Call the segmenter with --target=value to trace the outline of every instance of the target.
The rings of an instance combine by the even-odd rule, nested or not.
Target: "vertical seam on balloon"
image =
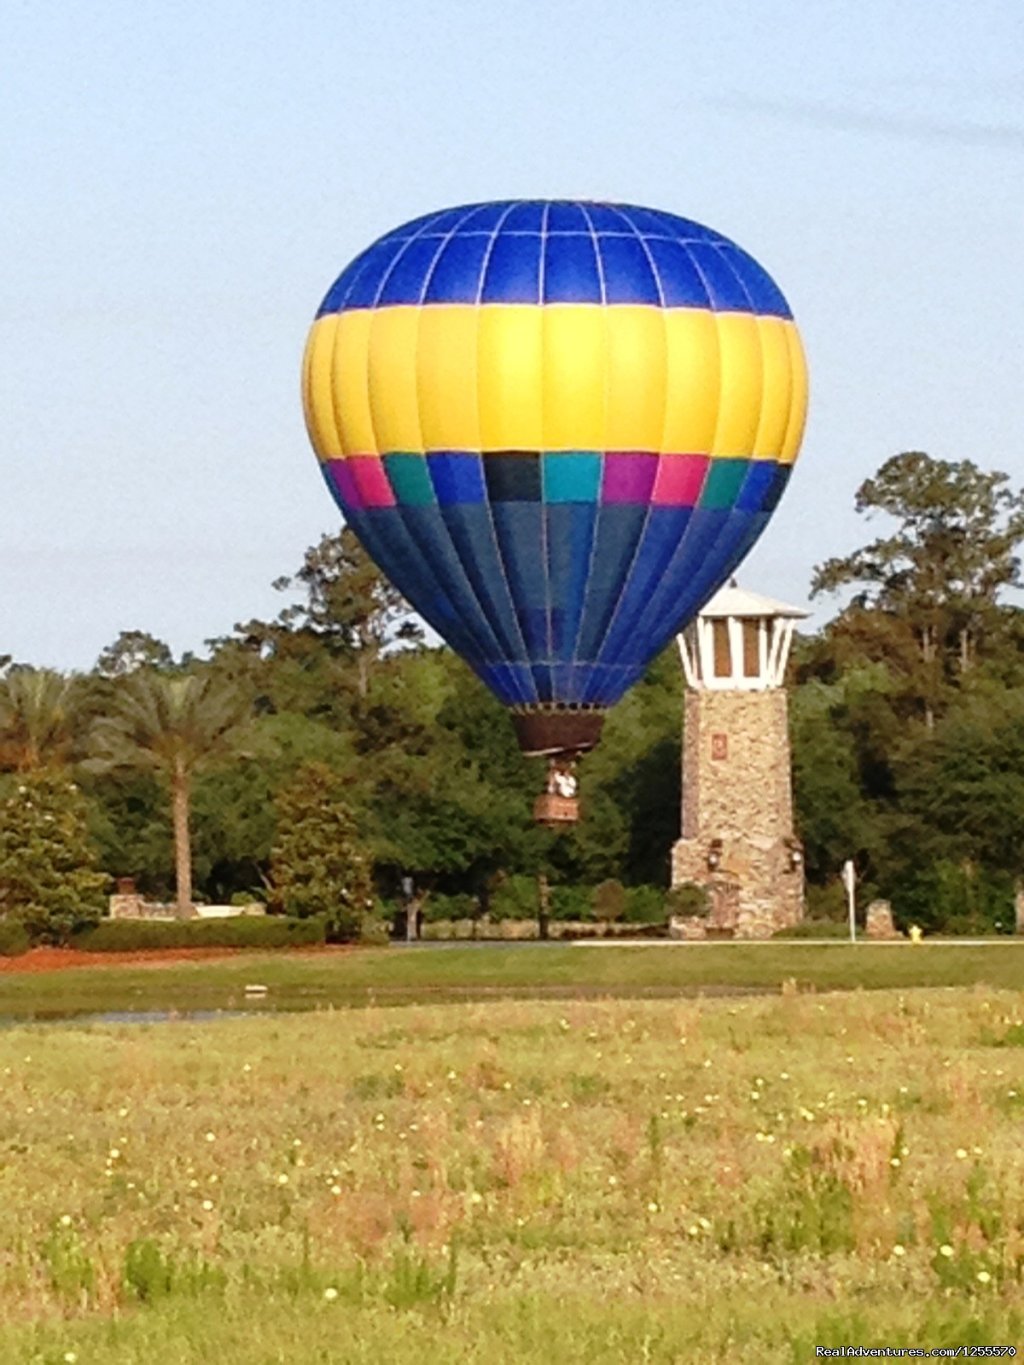
[[[750,457],[752,461],[764,411],[764,394],[765,390],[764,371],[764,346],[759,321],[759,315],[744,281],[739,273],[721,247],[716,244],[713,248],[725,267],[730,271],[747,302],[750,313],[754,320],[757,345],[760,361],[758,414]]]
[[[548,556],[549,551],[543,481],[544,475],[543,453],[548,449],[546,414],[543,380],[545,369],[546,328],[543,322],[545,308],[546,254],[548,239],[548,225],[551,206],[549,202],[544,205],[541,222],[540,237],[540,258],[538,276],[539,305],[542,317],[541,340],[542,349],[541,364],[542,383],[541,404],[541,440],[537,458],[540,465],[541,496],[539,506],[539,520],[541,540],[540,561],[544,576],[544,607],[546,658],[543,665],[548,671],[548,683],[552,683],[552,672],[554,665],[553,637],[551,624],[553,607],[551,577]]]
[[[496,223],[482,261],[475,304],[477,311],[477,371],[476,384],[478,448],[485,493],[484,505],[490,527],[496,560],[501,569],[503,585],[510,609],[511,619],[521,647],[521,657],[529,674],[529,652],[515,608],[515,600],[512,594],[487,486],[484,464],[485,456],[482,437],[482,418],[480,396],[480,349],[482,297],[491,258],[504,223],[521,201],[512,201]],[[515,667],[516,660],[510,659],[506,662],[511,667]],[[527,704],[531,699],[527,693],[521,699]],[[533,687],[532,672],[530,678]]]
[[[392,260],[379,283],[373,303],[369,309],[370,317],[366,342],[366,388],[370,427],[377,456],[382,460],[384,454],[374,416],[370,371],[371,365],[372,338],[374,326],[375,316],[379,309],[379,301],[387,282],[393,273],[399,261],[408,250],[412,243],[420,238],[430,224],[434,222],[439,215],[435,215],[419,231],[409,238]]]
[[[583,600],[570,654],[570,666],[573,671],[573,681],[575,686],[575,671],[579,663],[578,654],[583,626],[589,604],[589,591],[595,560],[602,507],[601,494],[604,471],[605,452],[603,448],[598,454],[599,462],[599,477],[587,569],[584,581]],[[604,369],[602,389],[603,407],[601,428],[602,434],[602,447],[606,445],[608,404],[607,323],[607,283],[598,234],[584,204],[580,208],[587,222],[593,243],[601,294],[600,324],[604,332],[604,345],[602,349],[602,362]]]
[[[642,235],[630,218],[619,209],[614,209],[624,220],[638,241],[645,255],[655,283],[660,303],[659,312],[663,339],[664,375],[665,391],[663,395],[662,429],[657,454],[659,462],[664,450],[667,413],[668,349],[667,324],[665,318],[665,295],[661,280],[651,253]],[[608,643],[621,610],[632,574],[640,557],[642,547],[652,516],[654,492],[658,471],[656,465],[644,519],[638,535],[629,567],[624,576],[619,595],[610,615],[597,652],[599,658]]]
[[[421,287],[417,305],[418,309],[414,347],[414,369],[416,388],[416,412],[418,427],[419,443],[423,448],[423,458],[426,463],[427,454],[419,411],[419,366],[418,362],[420,319],[433,274],[446,247],[458,235],[460,228],[478,211],[480,204],[468,207],[442,239],[429,268],[426,272]],[[445,530],[449,537],[456,560],[459,564],[469,597],[476,603],[480,617],[488,628],[495,647],[500,651],[502,647],[500,639],[488,617],[488,612],[475,587],[472,578],[446,523]],[[441,521],[446,522],[439,501],[438,510]]]
[[[385,284],[390,277],[399,260],[405,253],[413,241],[418,240],[441,215],[438,214],[427,220],[419,231],[411,236],[398,253],[385,273],[378,288],[375,302],[370,310],[371,318],[367,334],[365,363],[366,367],[365,379],[370,426],[377,455],[383,462],[383,453],[376,425],[374,421],[373,407],[371,399],[370,372],[370,356],[374,314],[378,311],[377,305]],[[456,549],[455,558],[459,564],[465,578],[465,568]],[[470,597],[476,602],[476,596],[469,583]],[[402,516],[402,525],[408,529],[406,518]],[[481,611],[481,617],[487,625],[486,614]],[[410,537],[417,543],[410,530]]]
[[[714,332],[718,355],[718,370],[719,400],[716,415],[716,431],[713,435],[712,447],[721,415],[722,401],[722,362],[721,341],[718,330],[717,311],[714,307],[712,293],[705,275],[689,247],[689,243],[684,243],[691,265],[700,279],[706,293],[708,308],[715,322]],[[707,464],[701,486],[696,495],[690,521],[679,542],[675,553],[665,571],[669,574],[677,556],[681,554],[685,560],[688,539],[692,539],[695,516],[701,504],[701,498],[710,478],[715,457],[709,452]],[[642,634],[646,623],[652,616],[657,594],[653,594],[651,601],[639,618],[636,629]],[[725,523],[708,548],[708,555],[717,546],[728,526],[728,516]],[[684,622],[682,620],[671,632],[675,634]]]

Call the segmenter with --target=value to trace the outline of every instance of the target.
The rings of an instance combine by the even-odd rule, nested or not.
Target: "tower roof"
[[[803,619],[811,615],[808,611],[741,588],[732,581],[714,595],[701,611],[700,616],[710,618],[743,617],[777,617],[795,619]]]

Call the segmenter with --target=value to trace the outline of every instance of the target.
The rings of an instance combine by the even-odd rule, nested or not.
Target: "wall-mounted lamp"
[[[723,842],[719,837],[711,840],[706,857],[706,862],[708,870],[714,872],[721,864],[723,852]]]
[[[786,843],[788,858],[788,867],[789,871],[794,872],[798,871],[802,866],[804,862],[804,853],[801,845],[796,839],[787,839]]]

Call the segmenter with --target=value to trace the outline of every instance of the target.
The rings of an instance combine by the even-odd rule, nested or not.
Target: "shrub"
[[[841,881],[836,879],[824,885],[807,884],[806,891],[807,917],[815,922],[830,921],[841,923],[848,923],[848,912],[847,893]]]
[[[707,916],[710,910],[710,899],[706,888],[694,882],[685,882],[671,889],[665,897],[665,906],[667,914],[687,917],[696,916],[702,917]]]
[[[28,933],[20,923],[7,920],[0,920],[0,956],[17,956],[28,950],[31,945]]]
[[[347,782],[322,763],[304,764],[277,798],[278,828],[272,855],[271,872],[276,900],[287,914],[303,918],[320,915],[327,920],[329,939],[344,940],[358,937],[363,916],[372,908],[370,857],[359,836],[353,812],[346,798]]]
[[[368,915],[363,918],[361,925],[359,941],[365,945],[381,946],[390,943],[390,924],[385,920],[376,916]]]
[[[626,906],[624,918],[627,923],[634,924],[654,925],[667,923],[666,893],[660,888],[648,884],[628,889],[626,893]]]
[[[73,947],[93,952],[111,952],[204,947],[259,948],[264,949],[319,945],[325,942],[327,925],[323,918],[296,919],[279,916],[254,917],[239,916],[227,919],[150,921],[144,920],[106,920],[96,927],[74,935]]]
[[[550,918],[554,921],[577,920],[588,920],[593,918],[592,903],[592,892],[589,887],[572,884],[552,886],[550,898]]]
[[[97,871],[88,833],[86,803],[76,785],[50,771],[23,774],[0,805],[0,918],[20,921],[32,941],[63,944],[76,930],[100,919],[108,877]]]
[[[427,923],[445,920],[452,920],[476,917],[479,913],[479,904],[474,896],[467,894],[446,895],[442,893],[432,892],[425,900],[422,906],[422,922]]]
[[[515,919],[536,918],[538,912],[537,889],[536,879],[532,876],[519,874],[504,877],[496,884],[491,896],[489,917],[496,920],[508,918]]]
[[[616,879],[607,879],[596,886],[592,894],[593,913],[595,918],[601,921],[614,922],[623,918],[627,905],[627,897],[625,889],[621,882]]]

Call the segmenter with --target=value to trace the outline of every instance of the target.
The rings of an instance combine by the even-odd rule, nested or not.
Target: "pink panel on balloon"
[[[697,504],[706,476],[710,461],[708,456],[691,454],[663,454],[660,458],[652,498],[653,504],[692,507]]]
[[[396,500],[380,457],[375,455],[349,457],[347,463],[351,466],[352,476],[358,496],[358,506],[367,508],[395,506]]]

